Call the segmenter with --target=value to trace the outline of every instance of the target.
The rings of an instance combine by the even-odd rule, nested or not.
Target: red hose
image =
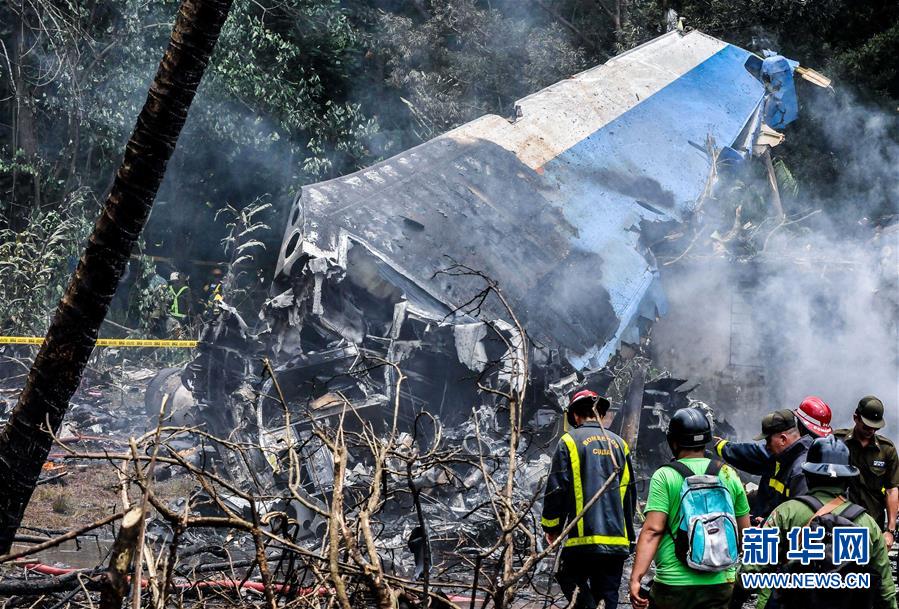
[[[204,580],[192,583],[176,583],[175,587],[180,589],[203,588],[217,588],[234,589],[239,587],[264,593],[264,583],[253,581],[245,581],[230,579],[220,579],[218,580]],[[314,588],[310,587],[298,588],[284,584],[278,583],[272,586],[276,592],[286,592],[298,596],[305,596],[313,594],[320,596],[326,596],[330,594],[330,590],[324,587]],[[70,573],[81,570],[73,568],[61,568],[36,562],[20,564],[23,568],[43,574],[56,576]],[[470,596],[464,595],[448,595],[449,601],[458,603],[470,601]],[[147,580],[142,580],[141,587],[145,588],[149,585]]]
[[[27,570],[31,570],[48,575],[64,575],[76,571],[77,569],[60,568],[40,563],[28,563],[20,565]]]
[[[182,589],[201,588],[228,588],[232,589],[241,588],[264,592],[265,588],[263,583],[252,581],[244,581],[232,579],[219,579],[215,580],[206,580],[190,583],[176,583],[175,587]],[[288,592],[298,596],[304,596],[312,594],[323,596],[330,594],[329,589],[322,587],[316,588],[310,587],[298,588],[285,584],[278,583],[272,585],[276,592]],[[44,574],[58,576],[82,570],[73,568],[61,568],[36,562],[21,564],[19,565],[28,570]],[[147,580],[141,580],[141,587],[145,588],[149,585]]]

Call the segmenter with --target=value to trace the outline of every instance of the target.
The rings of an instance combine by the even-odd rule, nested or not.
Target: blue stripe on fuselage
[[[546,195],[561,207],[568,218],[579,230],[582,239],[596,228],[596,222],[609,223],[608,212],[624,221],[631,215],[656,219],[681,219],[691,209],[704,187],[709,173],[710,161],[705,151],[707,137],[712,136],[717,148],[732,144],[764,96],[764,86],[743,67],[749,52],[729,45],[705,61],[544,165],[544,177],[550,187]],[[605,209],[597,214],[599,205]]]
[[[602,262],[596,277],[609,294],[611,306],[621,318],[618,337],[630,324],[654,277],[653,266],[642,254],[637,231],[630,230],[640,219],[661,220],[681,220],[691,211],[704,188],[710,172],[710,160],[705,150],[708,136],[713,137],[716,149],[733,143],[764,97],[764,86],[743,67],[749,52],[729,45],[722,50],[544,165],[544,196],[558,206],[576,230],[571,247],[599,254]],[[619,341],[598,337],[600,343],[576,364],[602,366]]]

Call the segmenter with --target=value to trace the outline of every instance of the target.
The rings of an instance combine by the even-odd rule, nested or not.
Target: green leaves
[[[419,138],[426,139],[487,113],[509,116],[516,100],[585,68],[585,56],[555,24],[536,18],[524,18],[484,6],[472,0],[431,1],[429,17],[422,22],[400,14],[379,13],[373,44],[386,59],[387,83],[396,90],[418,126]]]
[[[33,211],[27,219],[25,229],[16,231],[9,229],[0,230],[0,318],[7,326],[7,332],[28,335],[42,335],[46,330],[52,310],[61,298],[93,223],[86,213],[86,206],[96,214],[95,206],[87,206],[88,200],[76,196],[69,199],[59,211]]]
[[[775,170],[775,174],[780,189],[790,194],[791,196],[796,197],[799,192],[799,183],[782,158],[778,158],[773,160],[773,165]]]

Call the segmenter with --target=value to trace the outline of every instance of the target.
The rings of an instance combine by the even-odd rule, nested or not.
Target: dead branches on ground
[[[134,609],[142,605],[159,609],[195,604],[356,609],[493,607],[507,609],[523,599],[545,601],[553,568],[551,559],[565,536],[547,546],[536,514],[548,465],[545,447],[556,440],[553,430],[535,433],[524,418],[532,348],[526,332],[496,284],[472,269],[457,264],[446,271],[482,281],[485,288],[456,312],[484,322],[502,355],[486,363],[476,379],[480,404],[473,405],[469,417],[448,425],[419,405],[410,411],[402,362],[361,354],[353,374],[383,373],[390,381],[389,402],[373,414],[339,393],[337,402],[328,402],[325,415],[288,403],[274,367],[265,359],[262,368],[274,393],[260,392],[252,416],[256,426],[222,438],[203,428],[168,425],[164,404],[155,429],[129,442],[129,450],[118,454],[83,452],[58,441],[70,459],[115,468],[123,482],[117,512],[84,528],[35,546],[42,550],[123,518],[105,568],[77,571],[41,569],[53,579],[22,582],[9,576],[1,584],[31,606],[35,595],[46,595],[48,609],[55,605],[119,607],[130,590]],[[160,497],[154,478],[161,467],[190,483],[187,495],[173,500]],[[504,321],[480,319],[481,308],[491,300],[491,308],[505,310]],[[230,468],[235,462],[252,471],[264,462],[267,474],[238,477]],[[0,557],[0,563],[36,553],[28,550]],[[612,486],[611,478],[585,506],[585,510]]]

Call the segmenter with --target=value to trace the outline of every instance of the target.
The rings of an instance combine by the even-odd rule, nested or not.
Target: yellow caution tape
[[[194,340],[170,340],[148,339],[121,339],[99,338],[96,342],[96,346],[105,347],[136,347],[159,348],[195,348],[199,341]],[[44,342],[44,337],[0,336],[0,344],[40,345]]]

